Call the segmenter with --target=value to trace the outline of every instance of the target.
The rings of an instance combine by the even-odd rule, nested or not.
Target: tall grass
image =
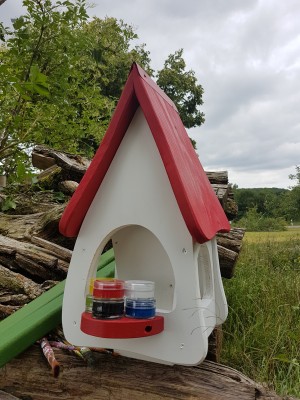
[[[264,384],[274,389],[278,394],[300,396],[300,232],[296,230],[292,232],[267,233],[263,234],[247,233],[233,279],[224,282],[225,290],[229,306],[229,315],[224,327],[224,341],[222,355],[222,362],[239,370],[256,381]]]

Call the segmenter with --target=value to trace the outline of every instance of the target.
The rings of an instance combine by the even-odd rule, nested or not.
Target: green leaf
[[[7,197],[2,204],[1,208],[3,212],[6,211],[11,210],[9,209],[14,209],[16,208],[16,204],[14,200],[10,197]]]
[[[31,87],[33,87],[33,91],[34,91],[40,95],[42,96],[49,97],[50,95],[48,87],[45,86],[40,84],[35,84]]]

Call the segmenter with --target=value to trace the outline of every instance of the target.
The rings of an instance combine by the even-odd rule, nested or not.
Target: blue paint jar
[[[126,281],[125,282],[124,286],[125,290],[125,316],[132,318],[142,318],[147,319],[155,317],[156,307],[156,301],[154,297],[154,282],[150,281],[134,280]]]
[[[126,298],[125,301],[125,313],[126,317],[134,318],[139,319],[146,319],[153,318],[155,317],[156,307],[156,302],[154,298],[144,299],[136,299]]]

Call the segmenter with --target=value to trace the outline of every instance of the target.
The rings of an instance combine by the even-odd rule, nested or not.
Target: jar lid
[[[125,281],[124,288],[125,286],[125,295],[126,297],[135,298],[153,298],[154,296],[154,292],[155,284],[153,281],[137,280],[127,280],[129,281]]]
[[[124,296],[124,281],[116,279],[96,279],[94,280],[93,291],[93,296],[97,298],[123,298]]]

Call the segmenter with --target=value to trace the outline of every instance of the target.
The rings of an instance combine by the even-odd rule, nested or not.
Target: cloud
[[[204,90],[204,101],[203,110],[206,115],[206,122],[200,127],[189,130],[189,134],[197,141],[199,157],[205,169],[228,169],[230,181],[237,183],[241,187],[275,186],[280,187],[287,187],[291,184],[288,175],[295,172],[295,165],[300,165],[300,125],[299,120],[300,98],[300,0],[225,0],[185,0],[156,0],[150,1],[126,0],[94,0],[95,7],[88,14],[100,17],[111,16],[135,26],[139,37],[138,43],[146,43],[155,70],[161,69],[168,55],[183,47],[188,70],[193,69]],[[21,1],[6,1],[0,9],[12,19],[20,8]]]

